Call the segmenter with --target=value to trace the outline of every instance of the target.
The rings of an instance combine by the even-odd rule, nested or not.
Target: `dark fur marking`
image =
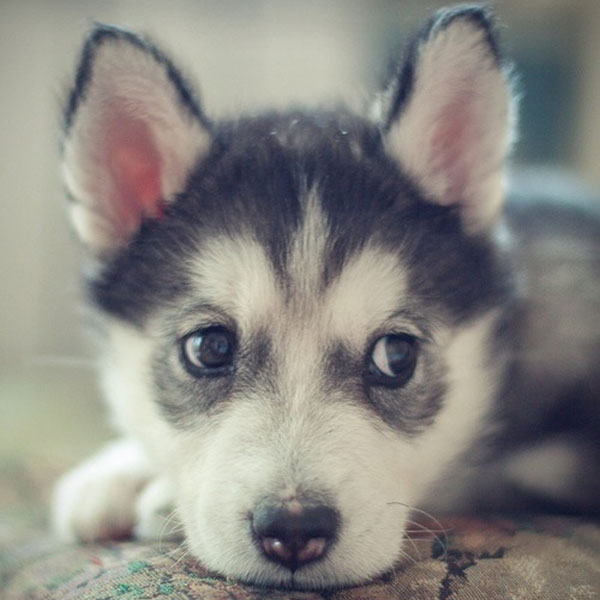
[[[407,269],[412,297],[406,301],[421,306],[421,312],[442,310],[458,324],[504,302],[513,290],[502,258],[490,240],[463,235],[459,211],[425,202],[415,186],[385,153],[379,128],[343,110],[332,112],[270,114],[221,123],[214,127],[211,150],[189,177],[187,189],[165,211],[165,218],[158,221],[146,220],[128,246],[104,260],[89,278],[89,293],[99,308],[143,328],[147,316],[158,308],[169,310],[198,301],[186,265],[215,235],[250,235],[266,249],[283,290],[287,289],[290,243],[301,224],[308,193],[317,193],[329,229],[322,274],[323,289],[334,280],[351,258],[369,242],[397,255]],[[175,421],[186,422],[197,411],[203,412],[233,394],[235,386],[252,386],[265,367],[255,360],[231,377],[185,382],[177,393],[187,400],[180,406],[170,405],[166,398],[176,397],[165,389],[169,351],[155,359],[156,384],[164,409]],[[442,367],[428,373],[429,382],[412,393],[413,381],[403,390],[362,389],[385,422],[414,433],[432,420],[440,405],[444,390]],[[95,52],[100,44],[115,38],[124,39],[164,65],[182,103],[196,118],[206,123],[187,85],[168,59],[144,39],[115,28],[100,26],[91,35],[86,44],[65,118],[68,128],[89,84]],[[471,7],[438,14],[413,45],[412,53],[433,31],[448,26],[455,18],[467,18],[488,29],[487,12]],[[363,356],[351,363],[357,370],[342,376],[340,362],[333,356],[327,378],[332,386],[355,380],[362,371]],[[398,79],[405,94],[414,64],[414,56]],[[487,29],[489,46],[499,59],[492,32]],[[268,364],[268,342],[264,340],[262,359]],[[413,401],[420,393],[427,401]]]
[[[369,357],[362,354],[357,355],[338,343],[326,353],[323,378],[323,391],[325,398],[333,393],[344,394],[352,403],[361,398],[364,405],[389,425],[409,435],[416,435],[430,424],[441,407],[446,389],[444,368],[436,357],[424,348],[425,355],[420,359],[422,363],[418,368],[420,372],[400,388],[389,388],[371,385],[367,379],[366,362]]]
[[[287,115],[271,115],[225,124],[215,130],[215,141],[209,154],[189,180],[189,187],[166,212],[166,218],[159,221],[146,221],[129,247],[106,263],[100,273],[91,283],[93,296],[101,307],[128,320],[140,321],[154,307],[186,293],[188,275],[182,268],[186,258],[199,251],[201,243],[217,233],[234,237],[248,232],[265,247],[284,288],[290,240],[300,225],[303,205],[307,191],[316,186],[328,223],[330,233],[323,270],[324,286],[338,274],[351,256],[371,240],[400,253],[413,275],[414,291],[427,302],[444,305],[461,320],[495,302],[499,303],[497,277],[501,269],[490,243],[463,235],[457,210],[426,203],[384,152],[377,130],[359,118],[342,113],[304,114],[292,113]],[[358,159],[351,148],[358,144],[362,154]],[[285,145],[272,131],[285,137]],[[460,257],[461,270],[455,269]]]
[[[167,419],[178,428],[183,429],[193,426],[197,417],[205,413],[216,414],[225,408],[232,397],[244,397],[251,391],[259,390],[266,394],[273,394],[272,383],[274,366],[271,357],[270,342],[264,332],[258,332],[247,339],[238,339],[238,346],[234,360],[234,371],[230,374],[212,377],[194,377],[186,372],[178,363],[179,355],[175,335],[166,333],[162,344],[154,356],[153,365],[153,377],[156,393],[155,399]]]
[[[423,356],[423,351],[417,368],[422,372],[418,373],[402,387],[397,389],[388,388],[381,386],[372,386],[364,383],[365,393],[380,417],[390,425],[410,435],[415,435],[421,432],[432,423],[443,404],[443,399],[446,392],[445,370],[439,359],[433,356]]]
[[[211,152],[191,177],[189,188],[167,211],[164,220],[146,222],[126,249],[104,263],[102,270],[90,280],[91,295],[100,308],[143,328],[146,316],[159,308],[177,307],[198,301],[186,265],[216,234],[234,238],[248,233],[266,248],[282,286],[286,287],[290,240],[300,225],[306,192],[316,185],[330,233],[322,273],[324,287],[336,277],[351,258],[370,241],[397,255],[408,270],[411,302],[437,314],[440,308],[458,324],[503,302],[510,289],[502,264],[491,241],[464,236],[457,211],[424,202],[418,192],[385,155],[376,130],[356,118],[344,114],[341,122],[335,114],[311,116],[296,113],[286,116],[269,116],[225,124],[218,132]],[[432,376],[426,389],[417,390],[428,400],[415,402],[416,392],[373,389],[364,391],[385,421],[406,431],[416,432],[432,420],[440,406],[444,388],[442,378]],[[202,399],[195,409],[202,411],[234,393],[233,384],[215,380],[202,383]],[[199,398],[199,382],[187,383],[178,391],[182,398]],[[194,402],[187,401],[184,408],[172,407],[172,417],[184,422]],[[248,386],[261,369],[245,371]],[[350,145],[359,142],[363,154],[357,159]],[[272,132],[276,131],[288,142],[284,145]],[[159,392],[162,398],[175,397],[164,390]]]

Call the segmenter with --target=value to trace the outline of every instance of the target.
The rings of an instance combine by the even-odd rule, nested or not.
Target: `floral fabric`
[[[536,516],[512,518],[494,517],[487,518],[465,517],[448,519],[439,524],[428,523],[429,533],[425,528],[406,541],[407,556],[393,572],[362,586],[321,592],[264,589],[221,578],[209,572],[175,543],[142,544],[131,540],[101,544],[64,546],[54,540],[45,524],[43,504],[24,493],[23,473],[13,469],[0,478],[0,597],[4,600],[181,600],[185,599],[228,600],[342,600],[391,599],[485,600],[502,599],[525,600],[584,600],[600,598],[600,523],[596,520],[556,516]]]

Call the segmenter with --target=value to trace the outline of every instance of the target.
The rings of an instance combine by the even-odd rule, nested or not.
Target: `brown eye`
[[[379,338],[373,346],[368,359],[368,375],[370,382],[374,385],[383,385],[393,387],[399,387],[407,383],[413,375],[417,362],[417,343],[415,338],[407,334],[391,334]]]
[[[214,326],[205,329],[201,329],[190,334],[183,338],[180,344],[180,352],[183,365],[189,373],[197,377],[226,375],[232,371],[236,345],[234,334],[222,326]]]

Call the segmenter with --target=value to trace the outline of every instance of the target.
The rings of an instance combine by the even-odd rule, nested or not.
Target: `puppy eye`
[[[184,337],[180,344],[181,357],[183,365],[189,373],[196,377],[225,375],[232,371],[236,344],[234,334],[222,326],[214,326],[193,332]]]
[[[407,334],[391,334],[379,338],[374,344],[369,357],[368,366],[369,378],[372,384],[394,387],[399,387],[408,382],[414,373],[417,362],[417,342],[415,338]]]

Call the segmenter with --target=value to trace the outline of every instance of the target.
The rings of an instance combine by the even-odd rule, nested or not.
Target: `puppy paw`
[[[61,478],[56,486],[54,493],[52,511],[52,519],[55,532],[63,541],[93,541],[103,539],[117,539],[126,537],[132,533],[136,517],[136,502],[141,490],[154,474],[147,458],[140,447],[132,440],[123,440],[112,444]]]
[[[183,538],[183,527],[174,508],[173,493],[173,487],[169,480],[163,477],[157,477],[147,485],[138,497],[136,508],[136,525],[134,531],[135,536],[142,540],[178,540]]]

